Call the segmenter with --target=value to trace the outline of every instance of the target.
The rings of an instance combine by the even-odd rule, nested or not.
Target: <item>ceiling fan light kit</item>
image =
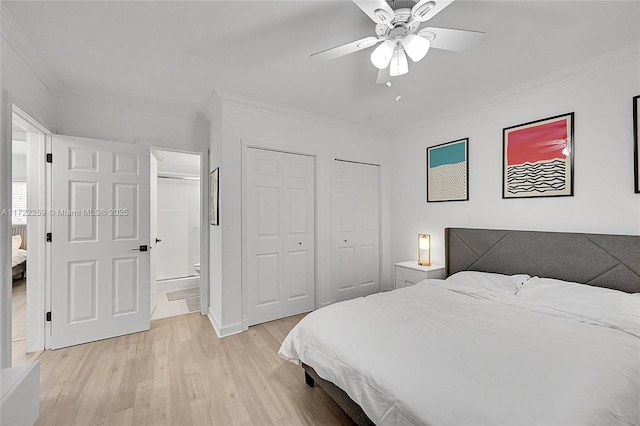
[[[465,51],[479,43],[484,33],[473,31],[433,27],[420,28],[421,24],[429,20],[451,4],[455,0],[352,0],[375,24],[375,32],[377,37],[371,36],[311,55],[312,60],[329,60],[380,44],[373,51],[370,56],[371,62],[379,71],[376,83],[390,85],[389,76],[395,77],[408,73],[407,55],[415,63],[423,59],[431,48],[456,51]]]
[[[397,47],[394,52],[391,60],[390,67],[390,76],[393,77],[399,76],[408,73],[408,63],[407,58],[405,52],[401,47]]]
[[[430,40],[415,34],[409,34],[401,42],[404,49],[406,53],[413,62],[418,62],[424,58],[428,52],[430,47]]]
[[[384,69],[388,67],[392,59],[392,57],[396,48],[396,43],[390,40],[386,40],[375,49],[371,54],[370,58],[373,65],[380,69]]]

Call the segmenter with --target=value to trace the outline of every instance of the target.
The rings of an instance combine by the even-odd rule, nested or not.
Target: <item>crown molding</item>
[[[111,92],[95,89],[88,89],[84,90],[78,87],[68,87],[63,91],[55,95],[61,99],[113,106],[122,107],[122,106],[145,111],[153,112],[159,114],[190,118],[194,118],[200,115],[204,117],[204,114],[200,111],[171,106],[160,102],[151,101],[136,97],[132,97]]]
[[[0,1],[0,32],[2,36],[21,58],[50,93],[57,98],[88,102],[100,104],[130,107],[162,114],[192,118],[202,114],[201,112],[183,108],[175,107],[161,103],[95,89],[83,89],[63,83],[59,80],[39,52],[25,34],[10,13],[5,4]]]
[[[377,137],[383,136],[388,137],[392,137],[392,132],[364,126],[314,113],[289,107],[281,106],[219,90],[215,90],[211,100],[216,101],[223,105],[227,105],[250,109],[265,113],[286,117],[292,117],[300,120],[323,124],[329,126],[353,131]]]
[[[395,139],[408,133],[423,130],[434,123],[487,108],[510,100],[517,96],[540,90],[544,88],[580,78],[640,58],[640,43],[633,43],[626,46],[592,59],[574,65],[503,91],[487,99],[480,101],[470,102],[453,110],[432,116],[426,119],[408,126],[394,133]]]
[[[19,26],[16,22],[4,3],[0,2],[0,32],[2,36],[34,73],[36,76],[53,95],[56,95],[59,90],[59,82],[48,64],[42,58],[42,56],[29,39],[25,35]]]

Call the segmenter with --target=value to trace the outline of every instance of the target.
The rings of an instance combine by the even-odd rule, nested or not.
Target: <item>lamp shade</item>
[[[402,45],[406,53],[413,62],[417,62],[424,58],[428,52],[430,47],[430,41],[425,38],[415,34],[408,34],[402,41]]]
[[[430,257],[430,234],[418,234],[418,261],[419,265],[427,266],[431,266]]]
[[[408,73],[408,62],[404,51],[401,47],[397,47],[393,53],[390,65],[390,76],[394,77],[395,76],[399,76]]]
[[[371,54],[370,58],[373,65],[379,69],[383,69],[388,67],[394,53],[395,46],[395,42],[390,40],[386,40],[375,49]]]

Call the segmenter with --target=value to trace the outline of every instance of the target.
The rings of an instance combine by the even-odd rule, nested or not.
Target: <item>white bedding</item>
[[[428,280],[413,286],[330,305],[309,314],[291,331],[282,344],[279,353],[284,358],[309,365],[323,378],[336,384],[361,406],[366,414],[377,424],[530,425],[640,424],[640,338],[624,331],[549,313],[545,308],[513,295],[477,293],[465,286],[440,280]]]
[[[12,267],[13,267],[21,263],[27,259],[27,252],[26,250],[13,248],[12,251]]]

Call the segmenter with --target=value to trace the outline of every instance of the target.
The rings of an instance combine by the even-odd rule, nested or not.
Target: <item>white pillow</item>
[[[579,317],[583,322],[594,323],[623,330],[640,337],[640,293],[627,293],[620,291],[577,283],[547,278],[532,277],[517,294],[517,296],[534,303]]]
[[[475,288],[480,288],[485,290],[511,294],[512,295],[516,293],[531,276],[525,274],[507,275],[495,273],[472,271],[460,271],[448,277],[446,280],[459,284],[468,285]]]
[[[15,235],[13,236],[12,237],[12,248],[15,249],[19,249],[21,245],[22,241],[22,237],[19,235]]]

